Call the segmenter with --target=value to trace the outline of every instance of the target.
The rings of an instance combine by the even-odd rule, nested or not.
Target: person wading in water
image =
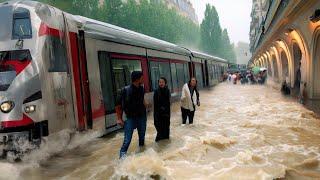
[[[138,131],[139,141],[139,146],[140,148],[144,147],[145,140],[146,126],[147,117],[146,116],[146,104],[144,98],[144,93],[145,95],[143,84],[143,76],[142,72],[138,71],[134,71],[131,75],[132,84],[123,88],[118,99],[116,108],[117,116],[117,123],[124,127],[124,139],[123,144],[120,150],[120,158],[123,158],[126,154],[130,144],[134,130],[136,127]],[[124,110],[126,117],[126,121],[123,121],[122,115]]]
[[[167,86],[167,82],[166,78],[162,77],[161,77],[158,82],[159,86],[158,89],[155,90],[153,99],[154,101],[154,124],[157,131],[157,133],[155,141],[157,142],[164,139],[169,139],[170,131],[170,101],[171,95],[170,91]]]
[[[182,89],[181,102],[182,121],[182,125],[185,125],[186,123],[187,117],[189,120],[189,124],[193,124],[193,120],[196,108],[196,105],[200,106],[199,93],[197,89],[197,82],[196,78],[193,77],[189,82],[190,83],[185,84]]]

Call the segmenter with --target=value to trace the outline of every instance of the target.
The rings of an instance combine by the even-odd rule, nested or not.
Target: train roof
[[[186,56],[192,56],[196,58],[205,59],[224,63],[228,63],[228,61],[224,59],[206,54],[201,52],[196,51],[185,48],[172,43],[167,42],[156,38],[139,33],[123,28],[110,24],[92,19],[78,15],[74,15],[67,13],[67,18],[76,22],[78,27],[85,31],[85,33],[92,37],[97,38],[103,40],[115,42],[144,48],[166,52],[173,53]],[[34,7],[38,4],[44,4],[36,1],[24,0],[13,0],[11,1],[5,2],[2,4],[13,4],[20,3]]]
[[[209,60],[216,61],[224,63],[228,63],[228,61],[224,59],[214,56],[210,55],[200,52],[192,50],[190,50],[192,54],[193,57],[203,59]]]
[[[188,56],[191,56],[191,52],[184,48],[174,44],[161,40],[139,33],[129,30],[110,24],[102,22],[81,16],[74,16],[77,21],[81,23],[84,31],[91,36],[97,38],[110,41],[115,42],[146,48],[167,52]]]

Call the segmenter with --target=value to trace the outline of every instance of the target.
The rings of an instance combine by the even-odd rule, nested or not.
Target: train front
[[[40,109],[42,95],[39,74],[39,57],[41,53],[37,48],[39,44],[37,27],[39,27],[40,21],[37,17],[30,4],[25,4],[11,1],[4,3],[0,3],[0,82],[0,142],[6,146],[11,142],[23,139],[28,140],[35,139],[39,139],[40,130],[42,130],[35,126],[43,125],[37,123],[42,113],[36,112]],[[17,147],[8,147],[11,148],[17,149]]]

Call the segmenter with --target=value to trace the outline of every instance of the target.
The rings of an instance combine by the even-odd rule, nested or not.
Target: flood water
[[[70,132],[65,131],[38,150],[27,156],[19,163],[0,162],[0,179],[120,179],[238,179],[320,179],[320,121],[314,113],[308,110],[290,98],[282,97],[278,90],[264,86],[246,86],[226,84],[221,84],[210,90],[200,91],[201,107],[197,109],[195,117],[195,124],[191,126],[181,126],[181,116],[178,105],[174,107],[171,128],[171,140],[155,143],[155,132],[152,116],[148,119],[148,125],[146,139],[146,149],[142,152],[138,153],[137,132],[135,134],[129,150],[129,156],[123,161],[118,160],[118,154],[124,135],[120,132],[101,138],[95,138],[99,135],[93,131],[85,134],[73,134],[70,140]]]

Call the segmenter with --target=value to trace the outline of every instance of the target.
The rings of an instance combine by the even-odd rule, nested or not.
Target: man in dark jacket
[[[154,104],[154,124],[157,131],[157,135],[155,140],[156,142],[160,140],[167,139],[169,139],[170,129],[170,99],[171,95],[170,91],[167,86],[167,80],[163,77],[162,76],[159,80],[159,87],[154,92],[154,98],[153,96]]]
[[[143,74],[139,71],[134,71],[131,75],[132,84],[123,88],[118,99],[117,104],[116,110],[117,114],[117,123],[124,127],[124,139],[123,144],[120,150],[120,158],[123,158],[126,154],[130,144],[134,130],[136,127],[138,131],[139,141],[139,148],[144,146],[146,127],[146,122],[147,118],[146,115],[146,111],[144,97],[143,79]],[[124,110],[126,117],[126,121],[123,121],[122,115]]]

